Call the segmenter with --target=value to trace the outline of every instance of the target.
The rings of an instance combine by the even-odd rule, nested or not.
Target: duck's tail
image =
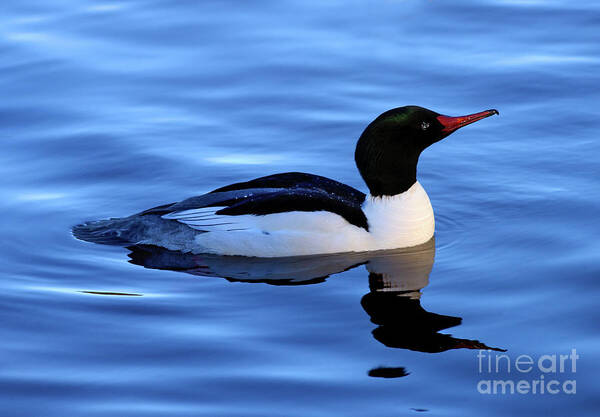
[[[72,228],[72,235],[76,238],[85,241],[100,244],[125,246],[135,244],[130,240],[131,233],[128,233],[126,228],[123,228],[123,219],[109,219],[105,220],[92,221],[77,225]]]

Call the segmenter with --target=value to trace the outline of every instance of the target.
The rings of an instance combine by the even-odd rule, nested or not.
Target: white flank
[[[214,214],[223,207],[210,207],[165,214],[163,218],[176,220],[198,230],[208,232],[197,234],[193,252],[265,257],[298,256],[331,253],[367,251],[415,246],[427,242],[434,235],[434,215],[428,196],[420,184],[416,182],[410,189],[399,195],[388,197],[367,197],[363,206],[363,210],[368,219],[369,231],[348,223],[343,217],[327,211],[307,212],[298,211],[278,213],[266,215],[248,215],[232,216]]]

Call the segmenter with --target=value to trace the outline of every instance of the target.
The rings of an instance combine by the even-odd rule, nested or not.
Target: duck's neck
[[[386,136],[376,136],[365,131],[357,143],[355,154],[356,165],[372,196],[377,197],[399,195],[409,190],[417,181],[417,165],[421,150],[409,142],[398,141]]]
[[[416,176],[417,174],[416,163],[413,165],[407,163],[407,164],[395,167],[389,170],[389,173],[381,172],[376,176],[363,176],[364,179],[369,189],[371,197],[394,197],[403,194],[416,184],[418,184]]]

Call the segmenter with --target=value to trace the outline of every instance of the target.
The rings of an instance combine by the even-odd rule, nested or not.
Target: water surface
[[[600,68],[600,6],[594,1],[488,1],[272,2],[115,1],[5,1],[0,8],[1,137],[0,192],[2,239],[0,407],[12,416],[300,416],[495,415],[597,415],[600,406],[596,389],[600,363],[599,316],[599,189],[598,91]],[[437,219],[435,242],[419,250],[379,255],[319,258],[313,262],[224,260],[94,245],[72,239],[69,228],[84,220],[123,215],[184,198],[233,182],[284,171],[306,171],[336,179],[366,191],[353,162],[354,143],[367,123],[386,109],[413,103],[453,116],[497,107],[502,115],[470,126],[428,149],[421,158],[418,178],[430,195]],[[502,370],[493,376],[479,374],[477,352],[486,347],[506,350],[509,357],[578,353],[577,370],[547,377],[576,380],[576,394],[479,394],[477,386],[482,379],[539,379],[539,369],[524,376]]]

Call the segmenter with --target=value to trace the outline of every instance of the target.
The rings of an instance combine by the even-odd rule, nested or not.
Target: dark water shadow
[[[488,346],[477,340],[455,338],[440,331],[460,325],[463,318],[429,312],[421,306],[421,290],[428,285],[435,255],[435,243],[433,239],[427,243],[415,248],[385,251],[278,258],[253,258],[237,256],[223,256],[207,254],[188,254],[167,250],[159,247],[143,245],[129,247],[129,262],[146,268],[184,272],[197,276],[222,278],[232,282],[261,283],[282,286],[309,285],[322,283],[331,275],[365,265],[367,270],[370,291],[361,298],[361,306],[370,317],[372,323],[377,326],[372,332],[372,336],[387,347],[430,353],[438,353],[453,349],[487,349],[499,351],[503,349]],[[404,367],[379,367],[369,370],[369,376],[387,378],[401,377],[410,374]]]

